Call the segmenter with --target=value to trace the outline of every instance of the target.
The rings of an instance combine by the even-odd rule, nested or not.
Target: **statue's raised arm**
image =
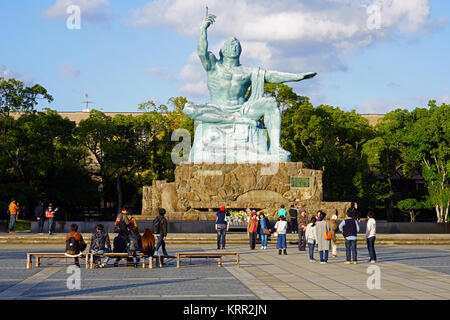
[[[274,84],[278,84],[288,82],[297,82],[303,80],[309,79],[314,77],[318,74],[314,72],[303,73],[297,74],[293,73],[289,73],[274,71],[266,71],[265,76],[265,82]]]
[[[215,21],[216,16],[208,13],[208,7],[206,7],[205,17],[202,23],[198,43],[198,55],[205,70],[209,71],[214,68],[214,66],[217,60],[213,53],[209,52],[208,49],[207,30]]]

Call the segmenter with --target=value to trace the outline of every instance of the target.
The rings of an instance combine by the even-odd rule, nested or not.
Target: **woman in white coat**
[[[331,229],[330,222],[325,219],[326,217],[326,213],[322,212],[320,214],[320,221],[318,222],[317,223],[315,228],[319,254],[320,254],[320,264],[326,264],[328,260],[328,254],[330,249],[331,243],[331,238],[330,240],[326,240],[324,236],[325,233],[329,233]]]
[[[306,241],[308,244],[310,262],[314,262],[314,250],[317,239],[315,230],[316,226],[316,221],[317,221],[316,217],[312,217],[311,222],[307,226],[305,231],[305,235]]]

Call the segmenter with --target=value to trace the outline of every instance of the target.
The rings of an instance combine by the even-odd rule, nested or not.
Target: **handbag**
[[[331,232],[327,232],[326,230],[327,222],[325,222],[324,227],[324,239],[327,240],[331,240],[332,238],[332,234]]]
[[[271,233],[270,229],[263,229],[263,234],[266,235],[271,235]]]

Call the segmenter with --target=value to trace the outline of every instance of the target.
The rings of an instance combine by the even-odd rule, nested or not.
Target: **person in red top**
[[[255,249],[256,245],[257,232],[258,224],[257,213],[254,211],[252,211],[250,220],[249,220],[247,228],[247,231],[249,235],[250,249],[253,250]]]

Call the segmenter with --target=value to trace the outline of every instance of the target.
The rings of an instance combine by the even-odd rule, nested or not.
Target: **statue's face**
[[[241,55],[242,49],[239,41],[235,38],[231,38],[225,42],[223,47],[222,49],[222,53],[224,57],[233,58],[237,58]]]

